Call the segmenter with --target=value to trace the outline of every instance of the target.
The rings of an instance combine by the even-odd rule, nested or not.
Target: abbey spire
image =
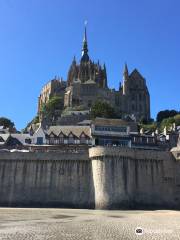
[[[85,26],[84,33],[83,42],[82,53],[81,62],[88,62],[89,61],[88,50],[87,35],[86,24],[85,22]]]

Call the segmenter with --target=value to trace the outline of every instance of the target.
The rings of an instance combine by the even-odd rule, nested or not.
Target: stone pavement
[[[117,240],[124,239],[126,240],[133,239],[170,240],[176,240],[180,239],[180,211],[174,211],[165,210],[161,211],[112,211],[90,210],[64,209],[29,209],[0,208],[0,240],[69,240]],[[135,230],[137,227],[141,228],[139,231],[140,235],[135,234]]]

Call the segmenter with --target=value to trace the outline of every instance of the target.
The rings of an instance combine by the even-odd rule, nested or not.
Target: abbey
[[[98,100],[108,102],[115,110],[121,118],[128,116],[132,116],[137,122],[141,119],[150,120],[150,98],[148,89],[146,83],[146,81],[136,68],[131,74],[128,70],[127,64],[125,64],[123,76],[123,83],[119,85],[119,89],[117,90],[108,88],[108,85],[106,68],[105,63],[102,67],[99,62],[96,63],[91,60],[88,54],[88,43],[87,39],[86,26],[85,29],[83,41],[82,54],[81,58],[79,62],[74,58],[70,67],[67,78],[67,81],[60,80],[58,79],[54,79],[44,86],[39,97],[38,110],[39,116],[41,113],[41,109],[43,104],[49,100],[50,96],[59,95],[63,97],[64,101],[64,108],[69,108],[73,109],[79,106],[84,110],[90,110],[91,106]]]

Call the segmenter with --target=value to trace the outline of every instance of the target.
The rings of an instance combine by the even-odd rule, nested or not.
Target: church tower
[[[129,75],[127,64],[125,64],[123,75],[122,99],[123,105],[123,112],[130,115],[134,116],[137,121],[142,119],[149,120],[150,118],[150,98],[148,90],[146,83],[146,81],[136,68]]]
[[[85,24],[82,46],[81,56],[79,62],[74,59],[73,60],[68,73],[67,82],[67,87],[65,95],[65,106],[71,107],[75,107],[80,105],[85,106],[86,109],[90,109],[93,103],[98,99],[109,102],[113,101],[114,97],[112,91],[108,90],[107,77],[106,66],[99,63],[99,60],[96,64],[89,56],[88,52],[89,54],[87,35],[87,28]]]
[[[99,63],[94,63],[90,58],[88,54],[88,48],[87,33],[87,29],[85,24],[84,32],[82,48],[81,58],[79,63],[78,64],[74,58],[73,60],[69,70],[67,80],[67,85],[70,86],[74,84],[72,83],[82,83],[80,84],[86,83],[90,81],[94,83],[100,88],[107,88],[107,76],[105,63],[102,67]]]

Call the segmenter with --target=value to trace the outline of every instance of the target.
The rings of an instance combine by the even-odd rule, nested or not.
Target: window
[[[128,142],[129,144],[128,140],[120,140],[118,144],[120,146],[128,146]]]
[[[154,141],[153,142],[154,139],[149,137],[148,140],[149,143],[153,143]]]
[[[59,144],[64,144],[64,137],[63,133],[60,133],[59,136]]]
[[[27,138],[26,140],[25,138],[25,143],[30,144],[31,144],[31,139]]]
[[[54,139],[54,144],[59,144],[59,139],[57,138]]]
[[[64,144],[64,137],[61,136],[59,139],[59,144]]]
[[[43,137],[37,137],[37,145],[42,145],[43,143]]]
[[[80,143],[82,144],[86,144],[86,137],[84,133],[82,133],[80,137]]]
[[[69,134],[68,144],[69,143],[70,144],[74,144],[74,138],[73,134]]]
[[[53,145],[54,143],[54,137],[50,137],[49,142],[49,144]]]
[[[140,102],[142,100],[142,96],[140,92],[139,97]]]
[[[121,126],[117,127],[119,126],[115,127],[117,126],[95,126],[95,131],[108,131],[119,132],[126,133],[127,131],[127,127],[123,126],[119,127]]]

